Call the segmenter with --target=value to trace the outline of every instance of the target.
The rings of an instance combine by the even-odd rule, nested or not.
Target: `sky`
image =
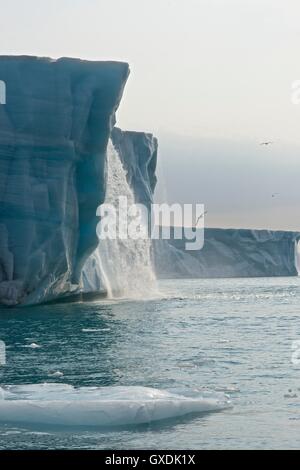
[[[257,228],[300,229],[298,205],[300,198],[300,157],[300,104],[292,104],[292,84],[300,78],[300,2],[295,0],[54,0],[0,0],[0,54],[27,54],[53,57],[70,56],[93,60],[120,60],[130,63],[131,73],[117,117],[118,125],[124,129],[141,130],[155,133],[160,143],[159,186],[156,200],[205,203],[208,211],[206,225],[213,226]],[[261,141],[275,141],[271,146],[260,146]]]

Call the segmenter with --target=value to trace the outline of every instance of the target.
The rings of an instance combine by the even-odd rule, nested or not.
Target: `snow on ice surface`
[[[225,395],[221,394],[205,397],[198,392],[179,394],[151,388],[137,386],[89,387],[75,388],[70,385],[62,384],[45,384],[32,385],[4,386],[0,389],[0,422],[13,423],[41,424],[71,426],[117,426],[148,423],[165,419],[180,417],[190,414],[218,411],[229,407],[230,403]]]

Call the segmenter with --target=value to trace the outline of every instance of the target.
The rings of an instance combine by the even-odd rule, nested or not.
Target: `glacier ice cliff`
[[[154,260],[156,273],[159,278],[209,278],[232,277],[253,277],[298,276],[297,255],[297,248],[300,237],[300,232],[293,232],[262,230],[229,229],[206,228],[205,233],[204,249],[197,251],[185,251],[185,240],[174,240],[174,230],[171,231],[171,240],[160,240],[154,241]]]
[[[0,303],[10,305],[22,303],[28,304],[55,299],[65,293],[77,289],[84,263],[98,245],[96,230],[98,219],[96,215],[97,208],[105,200],[106,182],[106,150],[111,131],[115,123],[115,116],[129,72],[129,64],[116,62],[92,62],[66,58],[57,60],[24,56],[0,56],[0,80],[6,83],[6,105],[0,105]]]
[[[128,183],[134,192],[135,197],[135,201],[148,207],[153,201],[153,197],[157,181],[156,173],[158,152],[158,141],[152,134],[148,133],[132,131],[124,131],[115,127],[112,132],[112,142],[118,153],[122,163],[126,171]]]

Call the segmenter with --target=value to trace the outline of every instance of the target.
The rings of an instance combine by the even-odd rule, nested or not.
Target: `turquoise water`
[[[16,385],[50,383],[70,384],[80,388],[94,386],[100,387],[131,386],[151,387],[163,391],[185,390],[208,394],[225,393],[230,399],[232,407],[217,412],[186,415],[145,424],[100,428],[74,427],[0,423],[0,449],[70,449],[209,448],[217,449],[246,448],[300,448],[300,366],[292,362],[292,342],[300,340],[300,278],[269,278],[265,279],[182,280],[162,281],[159,285],[160,294],[155,299],[144,301],[104,301],[85,303],[53,305],[22,309],[0,309],[0,340],[5,341],[7,348],[7,365],[0,368],[0,385]]]

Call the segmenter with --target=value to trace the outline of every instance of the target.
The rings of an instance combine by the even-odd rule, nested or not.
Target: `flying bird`
[[[196,225],[197,226],[200,220],[201,219],[209,212],[207,211],[206,211],[200,215],[197,220]]]
[[[264,142],[261,142],[260,145],[262,145],[266,146],[270,145],[274,143],[273,141],[268,141]]]
[[[273,193],[272,196],[272,198],[274,198],[278,195],[280,194],[278,193]]]

